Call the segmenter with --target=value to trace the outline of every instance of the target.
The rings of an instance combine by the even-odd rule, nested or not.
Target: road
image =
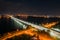
[[[10,16],[12,20],[14,20],[15,22],[18,23],[18,24],[23,26],[23,29],[26,29],[27,27],[26,25],[31,25],[33,27],[37,29],[42,31],[42,30],[45,30],[46,32],[49,32],[50,35],[54,37],[56,37],[60,39],[60,32],[57,31],[53,29],[49,29],[42,26],[41,25],[38,25],[31,23],[25,21],[14,17],[16,17]],[[26,24],[26,25],[25,24]]]

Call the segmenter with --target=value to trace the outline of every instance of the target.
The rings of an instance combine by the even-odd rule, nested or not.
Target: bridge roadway
[[[14,17],[16,17],[10,16],[12,20],[14,20],[17,23],[23,26],[23,29],[26,29],[27,27],[26,25],[31,25],[33,27],[39,30],[43,31],[42,30],[45,30],[46,32],[49,32],[50,35],[54,37],[56,37],[60,39],[60,32],[55,30],[55,29],[52,28],[52,29],[49,29],[44,27],[40,25],[38,25],[31,23],[25,21]],[[25,24],[27,24],[25,25]]]

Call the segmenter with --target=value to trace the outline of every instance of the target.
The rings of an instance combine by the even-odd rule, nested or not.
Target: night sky
[[[0,14],[4,13],[2,14],[9,13],[14,13],[12,14],[19,13],[23,13],[30,14],[34,14],[47,15],[60,15],[60,1],[55,1],[57,0],[51,1],[45,1],[41,0],[43,1],[37,0],[0,0]]]

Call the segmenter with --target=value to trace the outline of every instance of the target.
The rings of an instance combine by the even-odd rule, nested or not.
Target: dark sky
[[[45,1],[41,0],[43,1],[37,0],[0,0],[0,14],[5,13],[9,13],[10,12],[14,14],[15,13],[23,13],[32,14],[36,14],[49,15],[60,15],[60,1],[54,0],[56,1]]]

